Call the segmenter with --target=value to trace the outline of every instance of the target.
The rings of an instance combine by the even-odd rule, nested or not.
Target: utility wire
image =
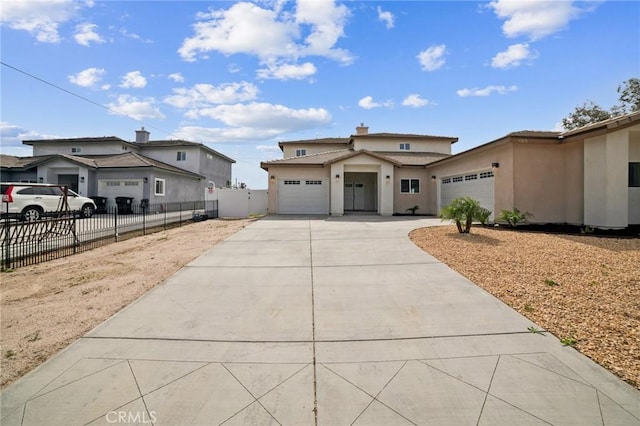
[[[117,115],[123,116],[122,113],[88,98],[73,92],[48,81],[36,76],[16,67],[9,64],[3,61],[0,61],[0,64],[45,84],[55,88],[89,103],[104,109]],[[151,125],[147,124],[142,121],[129,116],[125,114],[125,117],[144,125],[149,128],[157,130],[165,134],[169,135],[171,133],[164,130]]]

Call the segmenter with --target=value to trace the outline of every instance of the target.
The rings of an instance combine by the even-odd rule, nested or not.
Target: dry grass
[[[458,234],[454,226],[419,228],[411,233],[410,237],[414,243],[463,275],[559,338],[576,339],[575,348],[640,390],[640,238],[623,239],[576,235],[571,236],[474,227],[471,234]]]

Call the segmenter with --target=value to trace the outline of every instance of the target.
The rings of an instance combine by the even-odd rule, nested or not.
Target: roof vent
[[[356,127],[356,135],[364,135],[368,134],[368,127],[365,127],[363,122],[362,124],[361,122],[360,126]]]
[[[142,126],[141,129],[135,131],[136,135],[136,143],[145,143],[149,142],[149,138],[150,132],[146,131]]]

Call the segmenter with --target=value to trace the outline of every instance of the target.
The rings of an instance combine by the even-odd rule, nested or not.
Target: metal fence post
[[[6,270],[11,269],[11,256],[10,252],[11,246],[11,241],[10,230],[11,226],[10,221],[7,214],[4,222],[5,240],[4,242],[5,246],[5,250],[4,269]],[[7,212],[8,210],[8,203],[7,205]]]
[[[114,228],[115,238],[115,242],[118,242],[119,235],[118,230],[118,211],[117,206],[114,210]]]

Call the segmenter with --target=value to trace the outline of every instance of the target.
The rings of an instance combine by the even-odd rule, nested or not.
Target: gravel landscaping
[[[640,390],[640,238],[618,238],[584,235],[568,235],[477,227],[473,227],[470,234],[459,234],[454,225],[416,229],[409,235],[415,244],[469,279],[545,329]]]

